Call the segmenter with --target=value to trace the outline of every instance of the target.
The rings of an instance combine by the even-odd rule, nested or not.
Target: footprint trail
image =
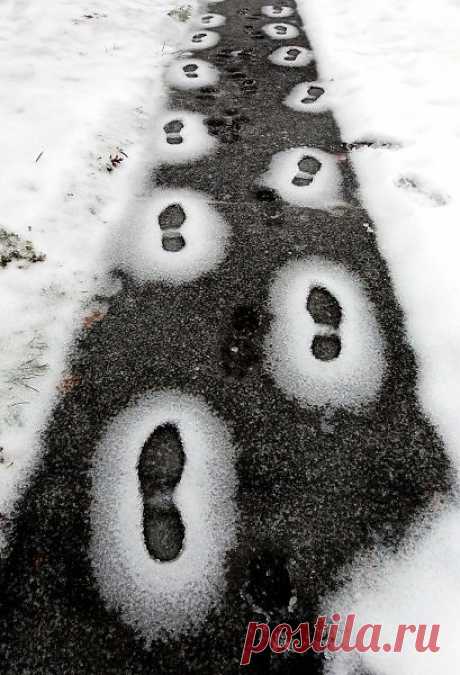
[[[417,363],[405,336],[403,317],[366,213],[359,202],[356,181],[330,109],[331,83],[323,81],[293,0],[267,5],[261,0],[223,0],[205,6],[184,41],[183,50],[165,72],[170,109],[156,121],[155,152],[146,171],[149,186],[142,198],[133,195],[132,206],[111,245],[112,272],[121,284],[104,318],[78,337],[70,357],[76,385],[57,402],[43,437],[45,455],[19,508],[11,550],[1,569],[0,655],[4,672],[224,675],[237,674],[248,620],[295,624],[314,619],[323,595],[340,584],[342,571],[358,552],[379,543],[396,547],[431,499],[448,500],[453,479],[443,444],[417,404]],[[250,671],[256,675],[324,673],[322,656],[264,653],[255,658]]]

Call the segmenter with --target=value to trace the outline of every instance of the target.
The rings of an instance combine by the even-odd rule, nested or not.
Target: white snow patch
[[[171,391],[150,394],[124,411],[112,422],[98,448],[94,460],[91,514],[92,531],[90,553],[97,582],[108,608],[120,610],[122,619],[140,633],[147,643],[165,632],[175,636],[198,629],[211,608],[217,608],[225,591],[225,553],[235,545],[236,524],[234,454],[229,434],[224,425],[200,399]],[[182,477],[175,490],[174,499],[185,527],[184,547],[178,558],[173,561],[161,562],[150,557],[145,546],[142,519],[143,509],[137,465],[142,447],[155,428],[166,423],[174,424],[180,433],[186,458]]]
[[[340,203],[341,193],[341,175],[334,156],[317,149],[305,146],[290,149],[277,153],[273,156],[268,171],[260,177],[261,183],[277,191],[283,200],[290,204],[312,208],[325,209],[332,208]],[[312,157],[321,164],[321,168],[314,175],[299,169],[299,164],[305,157]],[[307,185],[294,184],[293,180],[297,177],[313,178],[312,182]]]
[[[270,38],[280,40],[291,39],[296,38],[299,34],[298,28],[290,24],[286,23],[271,23],[263,26],[263,30]]]
[[[434,623],[440,625],[438,644],[440,652],[417,653],[414,643],[415,636],[407,632],[401,653],[366,653],[361,656],[362,662],[371,672],[380,675],[442,675],[455,675],[460,655],[457,613],[460,596],[460,584],[457,565],[460,555],[460,540],[458,536],[458,521],[460,514],[457,509],[449,509],[441,516],[436,506],[437,516],[430,522],[426,522],[413,531],[400,553],[396,556],[384,550],[361,556],[356,560],[353,581],[347,588],[328,598],[324,608],[325,613],[339,612],[343,618],[350,613],[356,614],[355,628],[365,624],[382,624],[380,643],[394,644],[399,624],[413,625],[428,624],[427,638]],[[340,654],[330,662],[326,675],[353,675],[357,654]]]
[[[183,111],[170,111],[158,116],[154,131],[154,161],[172,164],[188,162],[199,159],[215,150],[218,144],[217,139],[208,134],[208,130],[204,122],[206,116],[198,113]],[[177,121],[183,126],[178,133],[183,142],[177,144],[169,144],[167,139],[178,135],[176,133],[167,131],[168,125]]]
[[[304,67],[310,64],[313,60],[313,52],[303,47],[297,46],[287,46],[279,48],[269,55],[269,59],[274,65],[292,67]]]
[[[331,97],[330,90],[331,84],[320,81],[314,81],[310,82],[303,82],[295,86],[284,100],[283,103],[295,111],[305,113],[321,113],[330,109],[331,103]],[[313,92],[309,93],[312,88],[318,88],[324,90],[322,94]]]
[[[230,229],[218,211],[210,205],[205,194],[186,189],[157,189],[151,196],[138,198],[121,225],[113,253],[112,264],[132,274],[137,281],[163,280],[172,284],[178,284],[193,280],[214,268],[224,259],[230,236]],[[162,249],[162,231],[159,225],[159,216],[170,204],[180,204],[185,214],[185,221],[179,230],[185,241],[185,248],[176,252],[170,252]]]
[[[174,61],[167,70],[165,78],[168,85],[174,88],[185,90],[199,89],[203,87],[207,87],[216,85],[219,79],[219,72],[217,68],[211,64],[199,59],[188,58]]]
[[[264,5],[261,9],[262,13],[266,16],[272,18],[286,18],[294,14],[294,9],[290,7],[286,6],[275,5]]]
[[[153,5],[149,0],[92,0],[90,9],[86,0],[52,0],[39,4],[16,0],[4,0],[0,10],[0,59],[3,85],[0,95],[2,126],[2,170],[0,197],[1,228],[33,243],[34,249],[47,255],[45,260],[20,269],[12,263],[1,270],[0,388],[0,510],[2,526],[7,522],[40,454],[39,436],[61,384],[66,352],[85,316],[94,314],[91,299],[95,291],[110,295],[115,289],[113,284],[106,285],[100,259],[108,234],[136,188],[139,167],[152,159],[146,151],[152,132],[152,119],[164,99],[160,75],[188,27],[167,16],[174,4],[161,0]],[[7,528],[1,527],[0,552],[6,543]]]
[[[272,325],[265,344],[266,366],[277,384],[288,397],[296,399],[303,406],[326,406],[359,409],[375,400],[381,387],[385,372],[385,347],[372,306],[359,279],[340,265],[315,257],[290,262],[276,274],[270,294],[270,310],[273,316]],[[341,342],[341,352],[337,359],[330,361],[322,361],[315,358],[311,349],[314,336],[331,333],[327,328],[316,324],[307,309],[307,300],[311,290],[316,287],[326,288],[335,298],[342,307],[342,319],[337,333]]]

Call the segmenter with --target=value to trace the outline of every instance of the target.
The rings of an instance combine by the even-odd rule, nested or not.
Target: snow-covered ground
[[[299,0],[299,7],[318,62],[321,80],[329,81],[332,106],[345,142],[376,141],[376,146],[352,150],[351,157],[360,183],[362,200],[375,224],[378,245],[389,266],[395,290],[406,316],[406,328],[419,363],[418,393],[423,409],[442,434],[455,466],[460,470],[460,302],[460,276],[458,264],[460,241],[460,185],[457,166],[460,153],[460,91],[457,85],[460,74],[460,0],[440,0],[434,5],[425,0]],[[360,613],[361,619],[391,624],[399,621],[441,623],[441,651],[433,657],[412,658],[414,654],[365,656],[379,674],[415,675],[456,673],[458,669],[460,621],[457,610],[460,600],[460,574],[458,570],[458,542],[460,538],[460,514],[452,512],[434,523],[432,530],[421,534],[397,562],[390,557],[377,561],[371,574],[356,570],[356,582],[347,599],[341,598],[341,607]]]
[[[90,302],[95,291],[109,294],[100,255],[153,156],[148,154],[151,126],[165,99],[161,76],[188,27],[182,7],[190,4],[160,0],[47,0],[46,4],[22,0],[5,0],[0,7],[0,105],[1,131],[0,250],[0,284],[0,550],[4,544],[11,511],[33,460],[37,458],[37,431],[42,427],[54,396],[61,388],[73,385],[65,375],[65,354],[75,331],[97,319],[105,308]]]

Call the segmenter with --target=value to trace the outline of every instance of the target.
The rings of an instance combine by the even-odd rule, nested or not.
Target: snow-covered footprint
[[[324,84],[320,82],[305,82],[295,86],[282,103],[298,112],[316,113],[325,112],[328,108],[328,97],[326,93],[326,88]]]
[[[219,14],[215,14],[210,13],[203,15],[197,20],[198,26],[205,28],[212,28],[219,27],[224,25],[226,21],[226,17]]]
[[[205,118],[202,114],[183,111],[170,111],[159,118],[154,132],[156,140],[154,146],[156,158],[161,162],[167,162],[171,164],[187,162],[197,160],[213,151],[217,145],[216,139],[210,136],[204,123]]]
[[[270,311],[273,317],[271,327],[265,342],[265,366],[277,384],[289,398],[297,400],[300,405],[337,408],[347,408],[358,411],[376,399],[383,381],[386,367],[384,341],[371,304],[359,279],[340,265],[315,257],[287,263],[276,275],[270,294]]]
[[[187,90],[203,88],[216,85],[219,79],[219,72],[217,68],[210,64],[202,60],[196,59],[182,59],[173,62],[166,71],[166,83],[175,88]]]
[[[270,38],[279,40],[290,39],[296,38],[299,34],[298,28],[290,24],[284,23],[271,23],[263,26],[263,30]]]
[[[315,148],[299,147],[277,153],[272,158],[269,169],[261,178],[260,183],[276,191],[284,201],[299,206],[323,209],[330,209],[340,203],[341,191],[341,176],[334,156]]]
[[[303,47],[293,46],[287,46],[285,47],[281,47],[276,50],[269,56],[269,60],[275,65],[293,67],[304,67],[310,64],[313,60],[313,52]]]
[[[211,48],[218,44],[220,37],[219,33],[212,31],[203,30],[192,33],[186,41],[183,49],[190,50],[202,50]]]
[[[186,189],[157,189],[150,197],[140,198],[134,206],[131,214],[123,223],[111,254],[115,266],[133,276],[138,282],[161,281],[172,284],[178,284],[191,281],[208,272],[220,264],[224,258],[230,237],[230,230],[224,219],[209,203],[206,195]]]
[[[262,7],[262,13],[266,16],[270,18],[286,18],[294,14],[294,9],[291,7],[278,4],[272,5],[266,5]]]
[[[180,554],[183,545],[185,530],[180,513],[174,501],[174,492],[182,476],[185,460],[185,456],[179,431],[176,426],[166,423],[157,427],[145,442],[140,455],[138,466],[139,481],[143,504],[143,529],[145,544],[150,555],[157,560],[168,561],[176,559]]]
[[[225,555],[236,543],[236,488],[235,457],[230,435],[222,421],[216,417],[203,400],[174,391],[151,393],[131,405],[110,424],[96,449],[93,460],[90,514],[91,536],[89,553],[96,583],[108,611],[114,610],[149,646],[152,640],[198,631],[211,610],[219,611],[226,587]]]

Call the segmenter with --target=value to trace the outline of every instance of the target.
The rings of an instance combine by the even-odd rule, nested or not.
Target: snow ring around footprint
[[[335,157],[323,151],[305,146],[294,148],[276,153],[272,158],[268,171],[261,176],[260,183],[276,191],[284,201],[293,205],[321,209],[329,209],[340,203],[341,191],[341,175]],[[301,171],[299,168],[306,159],[320,164],[320,168],[313,174]],[[304,175],[306,179],[302,184],[295,184],[297,177]]]
[[[211,48],[217,45],[220,40],[220,35],[216,32],[199,28],[189,35],[184,45],[184,50],[188,50],[197,51]]]
[[[154,639],[193,633],[204,621],[210,609],[218,609],[225,589],[225,553],[235,545],[237,512],[234,500],[236,485],[233,450],[230,435],[222,421],[216,417],[202,400],[173,391],[151,393],[126,409],[110,424],[95,452],[91,474],[92,482],[90,559],[100,592],[107,608],[119,611],[123,621],[132,627],[149,645]],[[186,458],[182,476],[175,490],[174,499],[185,526],[184,548],[177,559],[162,562],[149,556],[145,543],[143,529],[143,503],[138,472],[138,464],[143,445],[155,429],[166,423],[174,425],[180,433]]]
[[[197,59],[189,58],[175,61],[168,67],[165,77],[167,84],[174,88],[186,90],[193,90],[216,85],[219,79],[219,72],[217,68],[203,60]]]
[[[276,49],[268,58],[273,64],[278,66],[297,67],[304,67],[310,64],[314,58],[312,51],[300,46],[286,46]]]
[[[304,82],[295,86],[284,100],[283,104],[298,112],[313,113],[321,113],[330,109],[330,98],[328,89],[325,84],[319,81],[312,82]]]
[[[261,9],[262,13],[266,16],[270,18],[274,18],[278,19],[290,17],[294,14],[294,9],[290,7],[286,6],[265,5]]]
[[[291,24],[285,23],[271,23],[263,26],[263,32],[272,39],[279,40],[294,39],[299,35],[299,31],[297,27]]]
[[[224,219],[209,203],[206,194],[186,189],[166,189],[158,188],[149,197],[139,198],[132,215],[123,225],[119,238],[114,262],[116,266],[134,277],[137,282],[160,281],[175,285],[191,281],[206,273],[220,264],[225,257],[227,247],[230,237],[230,229]],[[178,205],[185,215],[184,222],[172,229],[184,240],[184,247],[174,253],[163,248],[164,230],[161,226],[161,215],[174,205]]]
[[[201,15],[196,21],[195,24],[197,27],[206,29],[209,28],[214,28],[222,26],[226,23],[226,18],[224,15],[218,14],[209,13]]]
[[[297,400],[301,406],[347,408],[357,412],[375,400],[381,388],[386,369],[385,344],[375,316],[373,305],[369,300],[359,279],[341,265],[316,257],[289,262],[276,274],[270,293],[270,311],[273,317],[271,327],[264,346],[266,368],[282,391],[290,398]],[[316,334],[330,334],[328,327],[319,325],[307,309],[307,304],[311,291],[318,288],[324,289],[335,298],[341,308],[340,325],[335,332],[340,337],[341,351],[337,358],[326,361],[315,358],[311,346]]]
[[[153,149],[157,160],[171,164],[184,163],[199,159],[216,149],[218,143],[216,139],[209,135],[205,123],[206,116],[195,112],[179,111],[169,111],[158,118],[153,132],[155,140]],[[180,143],[170,143],[171,135],[168,130],[175,123],[182,125],[176,135],[182,139]]]

